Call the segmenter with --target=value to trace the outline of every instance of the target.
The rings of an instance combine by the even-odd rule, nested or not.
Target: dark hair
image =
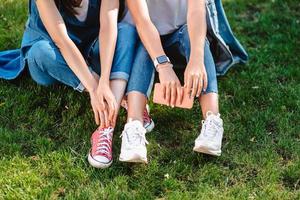
[[[75,9],[77,7],[79,7],[82,2],[82,0],[55,0],[56,5],[59,9],[61,8],[65,9],[66,12],[71,15],[76,15],[77,13]]]
[[[82,0],[55,0],[56,5],[58,8],[59,9],[64,8],[68,15],[74,15],[78,14],[76,10],[73,8],[79,7],[82,2]],[[125,13],[125,0],[119,0],[120,4],[119,13],[119,20],[123,18]]]

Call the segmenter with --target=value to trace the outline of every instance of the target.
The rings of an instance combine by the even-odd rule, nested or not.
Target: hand
[[[204,63],[200,64],[189,62],[186,68],[184,75],[185,87],[188,89],[190,97],[193,98],[196,96],[199,97],[201,94],[202,90],[205,91],[206,91],[207,87],[207,75]]]
[[[181,103],[183,99],[183,90],[181,86],[180,82],[173,69],[171,64],[163,64],[165,65],[158,66],[158,68],[160,83],[161,83],[163,87],[163,91],[164,97],[167,101],[169,106],[174,107],[177,100],[177,98],[179,98]]]
[[[96,88],[90,91],[89,91],[91,102],[92,108],[94,113],[95,121],[98,126],[99,124],[101,128],[106,127],[110,125],[115,123],[114,121],[116,117],[115,118],[116,112],[116,101],[112,93],[108,84],[109,83],[108,81],[104,81],[100,79],[99,84],[98,86],[93,88]]]
[[[104,80],[100,78],[98,87],[96,92],[99,100],[100,106],[99,118],[98,119],[100,118],[100,126],[101,128],[110,126],[116,123],[115,122],[115,121],[117,113],[117,103],[115,97],[110,88],[109,84],[109,80]],[[96,120],[96,122],[99,126],[99,122],[98,120],[98,124]]]

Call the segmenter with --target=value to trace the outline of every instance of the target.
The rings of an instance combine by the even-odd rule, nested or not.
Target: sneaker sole
[[[119,161],[123,162],[138,163],[143,163],[147,164],[148,163],[147,158],[143,158],[140,156],[136,154],[133,155],[127,158],[124,158],[120,156]]]
[[[110,167],[113,161],[112,159],[109,163],[102,163],[94,159],[90,154],[89,152],[88,157],[88,161],[91,166],[97,168],[104,169]]]
[[[151,122],[147,127],[143,127],[145,128],[147,133],[149,133],[155,128],[155,124],[153,120],[151,118]]]
[[[194,146],[193,151],[206,154],[216,156],[221,156],[221,150],[217,151],[214,151],[210,150],[207,148],[203,146],[199,146],[201,147],[195,147]]]

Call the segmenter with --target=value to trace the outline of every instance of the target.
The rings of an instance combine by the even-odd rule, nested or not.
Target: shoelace
[[[220,127],[216,124],[214,119],[212,117],[208,117],[205,121],[203,120],[202,119],[202,124],[204,127],[204,131],[205,129],[204,134],[205,136],[211,139],[215,137],[218,132],[220,132]]]
[[[111,157],[110,153],[111,149],[112,139],[112,132],[113,128],[109,127],[101,131],[97,138],[97,147],[95,153],[97,155],[101,155],[107,157]]]
[[[148,144],[148,140],[147,142],[145,135],[145,131],[140,129],[141,128],[135,127],[130,127],[123,131],[120,137],[126,137],[128,142],[131,146],[138,146],[144,143],[147,144]],[[129,135],[130,132],[130,137]]]

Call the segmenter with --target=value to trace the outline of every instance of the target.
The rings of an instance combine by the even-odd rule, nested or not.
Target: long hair
[[[66,12],[70,15],[74,15],[78,14],[75,9],[75,8],[80,6],[82,2],[82,0],[55,0],[56,5],[60,10],[60,8],[64,8]]]

